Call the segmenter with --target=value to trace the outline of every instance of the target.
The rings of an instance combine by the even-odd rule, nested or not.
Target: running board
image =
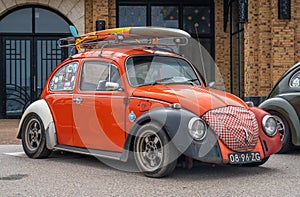
[[[54,148],[54,149],[68,152],[83,154],[88,155],[99,157],[116,160],[121,160],[121,157],[122,153],[112,152],[108,151],[104,151],[93,149],[82,148],[69,146],[65,145],[56,145]]]

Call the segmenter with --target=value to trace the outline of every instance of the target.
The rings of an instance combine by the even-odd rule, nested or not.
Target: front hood
[[[154,85],[142,86],[135,89],[132,94],[133,97],[139,97],[153,99],[163,101],[170,103],[180,103],[182,107],[200,116],[209,110],[226,106],[230,105],[233,106],[239,106],[248,108],[247,104],[237,97],[229,93],[208,88],[202,88],[202,87],[183,84],[171,84],[167,85]]]

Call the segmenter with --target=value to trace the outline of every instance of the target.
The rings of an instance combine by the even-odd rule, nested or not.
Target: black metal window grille
[[[38,6],[22,6],[0,16],[0,46],[1,50],[0,57],[0,118],[18,118],[29,104],[38,98],[49,75],[54,68],[62,61],[67,58],[69,53],[68,49],[63,49],[58,47],[57,42],[59,38],[70,36],[68,28],[70,21],[59,13],[46,7]],[[18,23],[24,24],[28,24],[29,29],[27,28],[18,27]]]
[[[10,115],[14,115],[22,112],[25,107],[27,106],[31,99],[30,84],[30,80],[31,70],[30,61],[27,57],[30,53],[31,48],[31,44],[30,39],[11,39],[9,40],[5,40],[5,49],[6,47],[5,54],[6,52],[5,59],[6,66],[5,77],[6,78],[5,85],[6,104],[5,106],[6,114]]]
[[[38,39],[37,42],[37,89],[36,91],[39,96],[41,92],[48,77],[54,68],[64,59],[62,50],[58,47],[56,39],[51,39],[47,40],[43,39]]]

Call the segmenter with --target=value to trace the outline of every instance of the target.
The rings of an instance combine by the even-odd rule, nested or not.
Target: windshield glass
[[[174,83],[198,85],[201,85],[201,83],[192,67],[189,63],[182,59],[174,57],[162,56],[156,56],[150,55],[152,56],[136,56],[128,58],[126,65],[126,69],[127,75],[130,85],[134,86],[138,86],[160,84],[169,84]]]

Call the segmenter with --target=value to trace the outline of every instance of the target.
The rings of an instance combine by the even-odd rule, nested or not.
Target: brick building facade
[[[272,88],[283,73],[294,64],[300,60],[299,54],[300,40],[300,15],[297,11],[300,5],[298,0],[291,1],[291,19],[279,19],[278,12],[279,4],[278,6],[278,1],[258,0],[260,1],[249,1],[249,17],[249,21],[245,26],[245,46],[244,50],[245,58],[245,96],[266,96],[270,90]]]
[[[180,15],[185,14],[185,9],[190,10],[194,6],[195,10],[204,6],[208,7],[208,13],[213,13],[207,25],[211,29],[208,37],[202,37],[209,41],[208,47],[219,69],[214,78],[219,85],[224,85],[226,90],[235,94],[245,100],[252,100],[257,103],[261,101],[268,93],[282,74],[295,63],[300,60],[300,55],[298,52],[300,49],[300,13],[297,11],[300,6],[300,0],[287,0],[282,2],[289,4],[291,12],[289,19],[280,19],[279,14],[279,1],[263,0],[254,1],[228,0],[206,0],[190,1],[186,4],[180,1],[168,1],[146,0],[137,1],[109,0],[0,0],[0,20],[1,52],[0,65],[1,73],[5,73],[0,78],[1,85],[0,98],[2,105],[0,108],[0,118],[9,117],[7,107],[9,98],[7,96],[8,88],[4,85],[8,83],[7,52],[5,46],[17,37],[19,38],[23,36],[29,37],[34,40],[39,39],[37,32],[18,33],[17,30],[6,31],[5,20],[13,13],[24,8],[28,8],[33,7],[35,19],[39,17],[38,9],[47,10],[54,13],[68,24],[75,25],[79,33],[95,31],[96,27],[96,21],[104,20],[107,28],[119,27],[123,19],[121,13],[121,6],[126,11],[127,7],[134,6],[138,9],[145,9],[147,12],[142,16],[138,16],[146,20],[145,25],[152,25],[154,10],[163,6],[176,8],[178,16],[173,19],[178,21],[178,28],[185,28],[185,19]],[[241,2],[246,2],[248,11],[248,20],[244,23],[238,23]],[[29,98],[29,102],[33,100],[39,94],[31,92]],[[54,36],[68,35],[69,32],[62,32],[62,34],[58,34]],[[63,59],[63,51],[57,60]],[[10,83],[18,83],[10,79]],[[34,78],[29,84],[33,84]],[[37,68],[35,74],[39,73]],[[23,105],[27,105],[25,101]]]

